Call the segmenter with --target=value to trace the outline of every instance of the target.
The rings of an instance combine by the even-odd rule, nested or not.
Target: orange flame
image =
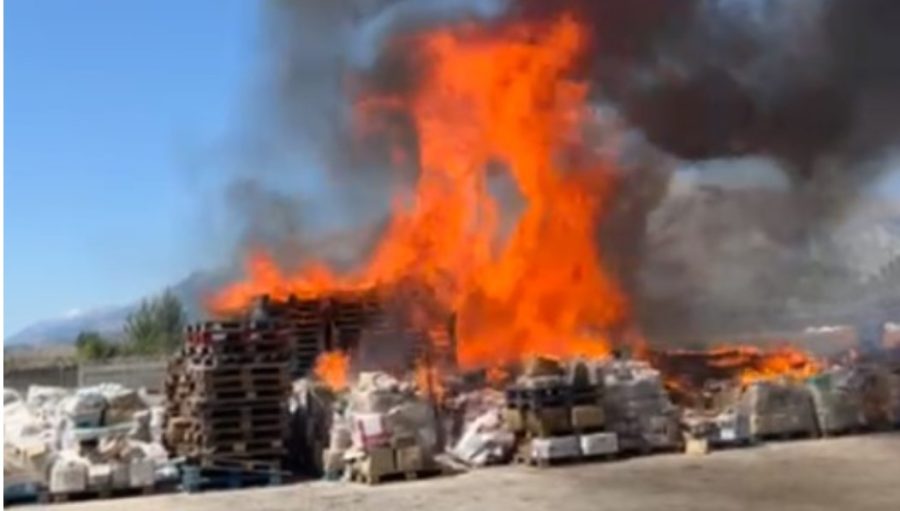
[[[348,377],[349,357],[344,353],[339,351],[323,352],[317,357],[313,373],[331,388],[337,390],[345,389],[348,385]]]
[[[414,380],[417,388],[422,395],[433,399],[438,402],[442,401],[445,394],[445,390],[439,369],[421,360],[415,364],[414,375]]]
[[[823,364],[812,355],[801,350],[788,346],[783,346],[767,351],[749,346],[719,348],[711,353],[725,354],[725,356],[711,361],[711,365],[722,368],[735,368],[740,382],[745,385],[758,381],[763,381],[781,378],[802,379],[813,376],[821,372],[824,368]]]
[[[569,77],[587,42],[584,28],[569,15],[554,20],[511,23],[505,26],[470,26],[421,33],[402,43],[419,48],[428,64],[418,90],[407,97],[362,97],[357,114],[358,123],[382,109],[400,110],[410,115],[419,139],[419,178],[413,197],[396,197],[390,224],[367,264],[356,272],[337,278],[324,267],[305,268],[295,276],[284,276],[264,254],[251,254],[247,280],[226,289],[212,301],[217,310],[240,309],[256,294],[267,293],[276,297],[374,285],[385,287],[410,279],[427,289],[446,310],[457,312],[457,359],[463,368],[492,367],[536,355],[598,357],[610,353],[610,333],[626,322],[629,313],[626,298],[601,265],[596,240],[596,225],[614,185],[611,169],[583,149],[579,131],[586,115],[586,85]],[[489,168],[503,168],[516,185],[525,205],[507,239],[501,240],[501,208],[489,191]]]

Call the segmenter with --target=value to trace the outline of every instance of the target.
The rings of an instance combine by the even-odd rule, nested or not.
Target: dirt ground
[[[781,510],[811,511],[828,510],[900,510],[900,433],[783,443],[771,443],[753,448],[713,452],[710,456],[662,455],[608,463],[596,463],[544,469],[519,466],[495,467],[454,476],[368,487],[349,483],[311,482],[276,487],[193,494],[177,494],[19,508],[25,510],[85,511],[90,510],[158,511],[162,510],[195,511],[248,510],[263,511],[329,510],[396,511],[414,510],[453,511],[466,509],[493,510],[656,510],[678,511]]]

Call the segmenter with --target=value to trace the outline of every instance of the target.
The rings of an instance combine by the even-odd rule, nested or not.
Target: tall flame
[[[330,387],[338,390],[346,388],[348,384],[349,358],[345,353],[338,351],[322,352],[316,359],[313,373]]]
[[[382,109],[397,109],[410,115],[418,137],[419,179],[412,198],[397,197],[389,226],[367,264],[358,271],[338,278],[320,266],[286,277],[263,253],[252,254],[247,280],[226,289],[213,300],[217,309],[233,309],[245,305],[253,295],[326,292],[338,288],[390,285],[411,280],[429,290],[446,310],[457,312],[457,359],[463,367],[493,367],[537,354],[555,356],[602,356],[610,351],[609,333],[628,319],[628,304],[614,281],[602,269],[595,237],[596,224],[614,184],[610,170],[590,157],[579,136],[586,113],[586,84],[569,78],[586,42],[586,33],[573,17],[563,16],[552,21],[510,23],[504,26],[469,26],[425,32],[401,43],[418,47],[428,65],[416,91],[404,97],[363,97],[359,104],[360,122]],[[489,168],[505,168],[526,204],[510,234],[499,245],[501,209],[488,190]]]

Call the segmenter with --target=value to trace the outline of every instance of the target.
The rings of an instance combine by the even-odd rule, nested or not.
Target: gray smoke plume
[[[359,92],[402,93],[413,90],[427,64],[415,46],[396,43],[401,35],[471,20],[498,24],[517,19],[544,19],[570,12],[589,28],[590,48],[572,76],[590,81],[593,101],[614,113],[620,135],[615,157],[620,164],[620,187],[599,234],[605,260],[635,298],[639,319],[656,331],[726,323],[738,308],[764,303],[752,321],[766,321],[799,295],[827,295],[831,289],[807,291],[795,275],[814,280],[819,273],[842,274],[832,263],[817,263],[813,273],[805,270],[823,248],[819,240],[847,211],[885,167],[872,163],[897,142],[900,125],[900,2],[889,0],[457,0],[284,0],[267,3],[267,32],[271,37],[270,77],[275,147],[285,153],[301,153],[317,162],[331,186],[329,200],[348,226],[372,225],[386,215],[392,191],[415,181],[416,133],[404,116],[384,117],[373,134],[353,131],[352,103]],[[726,177],[743,157],[766,158],[784,173],[788,187],[775,198],[700,192],[698,206],[685,198],[667,196],[673,169],[688,162],[707,161]],[[595,138],[601,146],[611,137],[609,128],[596,127]],[[680,306],[698,310],[710,304],[710,314],[682,314]],[[407,164],[397,164],[393,148],[407,150]],[[733,310],[714,307],[724,301],[735,304]],[[679,279],[664,278],[671,271],[684,272]],[[692,317],[690,327],[673,320]]]

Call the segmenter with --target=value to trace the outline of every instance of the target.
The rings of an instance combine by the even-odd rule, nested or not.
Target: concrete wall
[[[38,367],[6,369],[4,373],[4,386],[23,392],[31,385],[44,385],[71,388],[95,385],[102,383],[118,383],[130,388],[139,388],[144,387],[151,391],[162,392],[166,366],[166,360],[144,360],[142,361],[121,361],[103,364],[85,364],[51,365]]]
[[[18,368],[6,369],[4,373],[4,387],[14,389],[24,393],[30,385],[40,385],[55,386],[73,388],[78,385],[79,369],[77,365],[72,364],[70,365],[56,365],[27,368]]]
[[[104,383],[118,383],[124,386],[137,389],[143,387],[151,391],[162,392],[166,368],[166,360],[154,360],[152,361],[120,362],[108,364],[100,364],[82,365],[79,370],[78,385],[84,387]]]

